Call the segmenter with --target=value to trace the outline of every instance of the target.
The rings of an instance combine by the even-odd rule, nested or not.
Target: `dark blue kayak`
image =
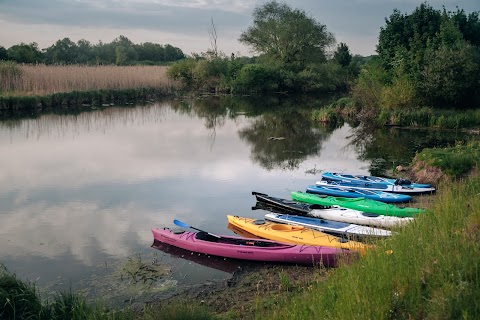
[[[307,186],[306,192],[309,193],[332,196],[336,197],[359,198],[365,198],[383,202],[388,203],[398,203],[409,202],[411,199],[411,197],[403,194],[391,193],[380,191],[363,190],[346,186],[339,186],[326,184],[324,185],[315,185]]]
[[[409,180],[400,178],[396,179],[382,177],[363,175],[356,175],[339,173],[323,172],[321,173],[322,178],[331,181],[345,181],[356,182],[371,183],[381,183],[389,186],[393,185],[397,185],[412,188],[432,188],[432,184],[425,184],[412,182]]]
[[[266,194],[257,192],[252,192],[252,195],[254,195],[259,203],[252,209],[266,209],[262,204],[268,205],[268,210],[272,211],[275,209],[279,209],[274,212],[283,213],[290,213],[295,214],[308,215],[312,209],[319,209],[327,207],[322,205],[299,202],[281,198],[275,197],[270,196]]]
[[[355,189],[375,191],[379,191],[392,193],[411,194],[420,194],[431,193],[435,192],[435,188],[431,187],[425,188],[419,188],[405,185],[387,184],[379,182],[367,182],[358,180],[344,181],[335,181],[323,178],[315,184],[322,186],[346,187]]]

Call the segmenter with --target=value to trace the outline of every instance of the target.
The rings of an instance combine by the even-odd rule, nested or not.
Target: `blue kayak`
[[[375,191],[380,191],[393,193],[412,194],[421,194],[434,193],[436,189],[432,187],[424,188],[420,188],[408,186],[400,185],[390,185],[383,183],[377,182],[351,181],[334,181],[323,178],[315,184],[319,185],[323,185],[341,187],[346,187],[355,189]]]
[[[388,185],[396,185],[413,188],[432,188],[431,184],[414,183],[409,180],[405,179],[395,179],[382,177],[363,175],[356,175],[339,173],[323,172],[321,176],[322,178],[330,181],[343,181],[345,182],[350,181],[354,182],[355,181],[371,183],[382,183]]]
[[[408,202],[411,200],[411,196],[402,194],[392,193],[380,191],[364,190],[350,187],[331,185],[333,184],[324,184],[320,185],[315,185],[307,186],[306,192],[309,193],[320,194],[337,197],[358,198],[365,198],[380,201],[386,203],[397,203]]]

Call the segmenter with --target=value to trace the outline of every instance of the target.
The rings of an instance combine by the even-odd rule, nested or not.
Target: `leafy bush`
[[[440,168],[444,173],[454,178],[459,177],[459,176],[468,172],[480,164],[480,142],[476,141],[472,141],[465,144],[461,143],[457,143],[454,147],[444,148],[432,148],[424,149],[421,153],[417,154],[417,159],[424,162],[429,165]]]
[[[175,62],[168,68],[167,72],[167,76],[175,80],[179,80],[184,85],[187,87],[191,86],[194,82],[194,71],[193,71],[196,66],[196,60],[192,59],[186,59]]]
[[[239,70],[237,78],[233,81],[234,87],[234,91],[241,92],[255,92],[274,91],[278,89],[279,85],[279,80],[278,71],[267,67],[262,65],[254,64],[246,64]]]

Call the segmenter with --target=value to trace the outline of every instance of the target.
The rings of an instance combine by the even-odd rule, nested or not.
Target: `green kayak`
[[[346,208],[380,215],[402,217],[413,217],[417,214],[425,212],[425,210],[423,209],[407,207],[399,207],[392,204],[389,204],[374,200],[363,198],[351,198],[327,196],[318,195],[298,191],[296,192],[292,192],[291,195],[293,200],[313,204],[328,206],[335,205]]]

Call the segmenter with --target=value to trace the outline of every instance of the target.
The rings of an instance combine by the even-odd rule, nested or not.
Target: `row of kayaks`
[[[257,201],[254,209],[267,210],[263,220],[227,214],[228,228],[240,236],[216,235],[187,225],[177,220],[174,221],[177,226],[194,229],[199,232],[190,232],[183,230],[162,229],[156,228],[152,229],[154,240],[187,250],[204,254],[236,259],[304,264],[316,264],[321,263],[327,266],[336,266],[341,259],[355,257],[364,253],[374,245],[361,242],[368,237],[387,237],[398,231],[394,227],[403,226],[414,220],[415,216],[423,213],[424,209],[401,207],[363,197],[354,198],[336,197],[298,191],[291,193],[292,200],[273,197],[263,193],[252,192]],[[411,182],[392,181],[392,185],[412,185]],[[374,177],[364,176],[358,179],[368,179],[372,183],[378,183]]]
[[[370,176],[355,175],[326,172],[322,172],[320,181],[317,181],[315,185],[308,186],[306,191],[310,193],[340,197],[355,198],[365,198],[379,201],[387,203],[400,203],[412,201],[411,195],[426,194],[430,194],[435,192],[435,188],[428,184],[413,183],[405,179],[392,179]]]

